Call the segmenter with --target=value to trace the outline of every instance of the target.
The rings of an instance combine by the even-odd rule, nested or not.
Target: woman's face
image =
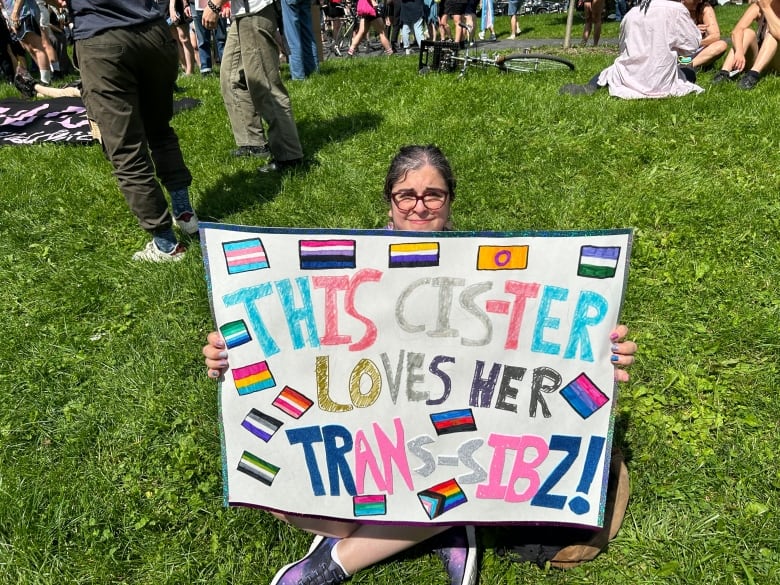
[[[393,185],[390,208],[390,216],[394,229],[402,231],[420,231],[424,232],[444,230],[449,220],[451,199],[446,182],[438,170],[430,165],[426,165],[416,170],[411,170],[399,181]],[[395,202],[400,198],[409,200],[416,196],[420,197],[427,194],[432,199],[443,196],[445,200],[443,205],[439,209],[431,210],[426,208],[422,199],[417,199],[410,211],[402,211]]]

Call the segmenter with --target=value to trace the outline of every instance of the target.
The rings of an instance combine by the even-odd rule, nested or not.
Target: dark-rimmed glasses
[[[430,211],[435,211],[441,209],[445,204],[449,197],[449,193],[443,189],[426,189],[420,196],[413,190],[407,190],[395,192],[391,194],[391,199],[394,205],[402,212],[411,212],[416,206],[418,201],[422,201],[424,207]]]

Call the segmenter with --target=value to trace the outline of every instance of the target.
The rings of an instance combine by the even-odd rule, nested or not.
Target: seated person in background
[[[560,94],[593,94],[598,88],[608,87],[610,95],[626,99],[655,98],[686,95],[693,92],[700,93],[704,89],[695,84],[695,72],[690,68],[679,68],[678,57],[691,55],[699,48],[701,33],[691,18],[688,11],[681,2],[670,0],[643,0],[640,4],[631,9],[621,22],[619,45],[620,53],[614,63],[584,85],[570,84],[561,87]]]
[[[477,578],[477,555],[474,527],[383,525],[304,517],[272,512],[274,516],[316,536],[306,556],[280,569],[270,585],[335,585],[346,580],[355,573],[429,539],[431,548],[443,559],[451,585],[474,585]],[[454,201],[456,182],[448,161],[436,146],[403,146],[391,163],[385,180],[384,197],[388,205],[389,229],[420,232],[443,231],[449,229],[451,207]],[[632,364],[637,347],[634,342],[624,340],[629,330],[623,325],[618,325],[610,334],[612,349],[611,362],[615,368],[615,380],[625,382],[629,377],[624,368]],[[228,369],[228,353],[223,339],[216,330],[208,335],[203,351],[209,377],[217,379]]]
[[[694,22],[701,32],[702,37],[699,48],[694,54],[690,65],[696,70],[709,67],[728,50],[728,43],[721,39],[719,25],[712,5],[706,0],[682,0],[683,4],[688,10]]]
[[[774,0],[770,2],[750,4],[732,31],[732,48],[728,53],[720,70],[713,78],[712,83],[716,84],[734,78],[739,73],[744,72],[739,82],[739,87],[746,90],[753,89],[758,82],[761,75],[768,71],[780,72],[780,59],[777,54],[778,40],[768,32],[768,23],[764,10],[771,11],[775,16],[780,10],[780,0]],[[758,23],[756,32],[751,28],[754,22]]]

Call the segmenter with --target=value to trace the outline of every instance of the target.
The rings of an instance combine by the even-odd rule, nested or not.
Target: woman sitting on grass
[[[702,37],[699,48],[695,53],[690,64],[696,70],[707,69],[728,50],[728,43],[721,39],[720,30],[715,12],[711,4],[705,0],[683,0],[683,4],[688,10],[694,22],[701,32]]]
[[[425,526],[381,525],[295,516],[271,512],[274,516],[316,535],[308,552],[303,558],[282,568],[272,580],[271,585],[333,585],[343,582],[350,576],[434,536],[431,546],[442,559],[452,585],[473,585],[477,576],[477,553],[474,526]],[[455,181],[448,160],[436,146],[403,146],[392,162],[385,180],[384,196],[389,205],[389,229],[424,232],[449,230],[451,205],[455,197]],[[636,343],[624,340],[628,329],[621,324],[611,333],[612,353],[611,363],[615,366],[615,380],[628,381],[628,375],[622,368],[633,363]],[[228,356],[224,342],[217,331],[208,334],[208,343],[203,349],[209,377],[218,379],[228,368]]]

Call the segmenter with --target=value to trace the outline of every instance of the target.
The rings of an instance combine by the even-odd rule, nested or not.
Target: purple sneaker
[[[338,585],[349,577],[345,572],[331,557],[331,551],[340,539],[316,536],[306,555],[298,561],[287,565],[277,572],[270,585]]]
[[[478,566],[477,560],[478,554],[475,530],[474,526],[455,526],[441,534],[434,547],[435,553],[440,557],[449,576],[451,585],[473,585],[477,582]]]

